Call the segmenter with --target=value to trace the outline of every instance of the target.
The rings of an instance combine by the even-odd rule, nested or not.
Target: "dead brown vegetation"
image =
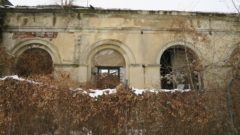
[[[216,104],[211,105],[218,97],[213,98],[208,96],[210,93],[200,93],[195,91],[184,93],[147,93],[137,96],[131,91],[119,86],[116,94],[104,95],[97,98],[92,98],[80,91],[69,90],[68,79],[55,80],[51,77],[44,76],[37,79],[42,84],[35,84],[27,82],[22,82],[10,79],[4,81],[0,81],[0,128],[1,134],[50,134],[78,134],[80,135],[89,133],[96,134],[175,134],[179,135],[196,134],[224,134],[228,132],[228,124],[223,114],[225,113],[223,104],[218,104],[218,108],[213,108]],[[218,115],[219,111],[223,113]]]
[[[44,74],[49,74],[53,72],[53,62],[51,56],[45,51],[41,49],[37,49],[32,48],[34,49],[29,49],[24,52],[17,60],[17,62],[15,68],[15,72],[19,75],[24,76]]]
[[[234,113],[234,117],[233,115],[234,121],[233,120],[234,124],[233,122],[234,126],[234,127],[237,131],[237,133],[240,133],[240,101],[239,103],[240,99],[240,91],[239,93],[240,85],[240,80],[236,79],[234,81],[233,79],[232,94],[233,108],[232,108]]]
[[[97,86],[96,87],[100,89],[113,88],[115,88],[119,83],[120,85],[120,81],[118,76],[109,74],[98,74],[100,75],[96,75],[96,82],[95,82]]]

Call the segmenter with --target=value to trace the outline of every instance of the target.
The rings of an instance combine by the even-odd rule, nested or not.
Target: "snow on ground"
[[[90,92],[88,94],[89,96],[95,98],[99,96],[104,95],[113,94],[117,92],[117,90],[115,89],[111,89],[97,90],[90,89]]]
[[[0,78],[0,81],[3,81],[7,79],[11,79],[19,81],[24,81],[34,84],[41,84],[41,83],[30,80],[22,78],[16,75],[11,75],[13,76],[6,76],[2,78]]]
[[[188,89],[142,89],[132,88],[132,91],[137,95],[142,95],[142,94],[147,92],[154,93],[169,92],[169,93],[180,92],[188,92],[192,90]]]
[[[92,89],[88,90],[90,91],[85,91],[80,88],[78,88],[74,90],[70,90],[74,92],[74,96],[77,96],[75,95],[79,93],[76,91],[81,91],[80,93],[86,94],[93,98],[96,98],[103,95],[113,94],[117,93],[117,90],[115,89],[105,89],[101,90],[95,89],[96,90]],[[184,92],[188,92],[192,90],[188,89],[183,89],[185,90],[177,89],[168,90],[166,89],[142,89],[132,88],[131,90],[137,95],[141,95],[147,92],[154,93],[170,93],[179,92],[183,93]]]
[[[188,89],[183,89],[185,90],[179,89],[142,89],[132,88],[132,91],[137,95],[142,95],[142,94],[147,92],[154,93],[169,92],[169,93],[180,92],[188,92],[192,90]]]
[[[81,89],[83,88],[78,88],[74,89],[70,88],[69,90],[71,91],[74,97],[78,94],[81,93],[88,95],[93,98],[96,98],[100,96],[105,95],[113,94],[117,93],[117,90],[115,89],[105,89],[101,90],[97,89],[89,89],[88,91]],[[188,89],[156,89],[144,89],[132,88],[131,90],[137,95],[141,95],[147,92],[154,93],[158,93],[165,92],[169,93],[180,92],[188,92],[192,90]],[[43,84],[41,83],[30,80],[19,77],[17,75],[13,75],[11,76],[6,76],[2,78],[0,78],[0,81],[3,81],[7,79],[11,79],[19,81],[25,81],[34,84]]]

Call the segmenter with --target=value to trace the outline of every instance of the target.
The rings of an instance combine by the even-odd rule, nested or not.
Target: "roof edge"
[[[86,7],[76,6],[75,5],[71,6],[49,5],[42,5],[40,6],[7,6],[9,7],[0,6],[0,11],[11,12],[33,13],[39,13],[40,10],[42,14],[43,13],[60,13],[64,12],[68,13],[77,12],[98,13],[117,13],[124,14],[128,13],[139,14],[144,14],[163,15],[189,15],[196,16],[200,15],[201,16],[239,16],[239,14],[237,13],[226,13],[214,12],[194,11],[187,11],[167,10],[142,10],[122,9],[106,9],[94,7],[94,9],[90,7]]]

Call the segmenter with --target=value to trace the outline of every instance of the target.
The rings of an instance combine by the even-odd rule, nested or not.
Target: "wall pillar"
[[[160,73],[160,65],[147,65],[146,67],[145,65],[144,72],[144,80],[145,88],[161,88]]]
[[[79,71],[78,73],[79,65],[77,64],[54,64],[54,74],[56,77],[60,77],[60,75],[69,75],[70,79],[75,81],[79,81],[78,80]]]
[[[204,70],[203,77],[204,88],[207,88],[209,90],[213,90],[226,89],[226,87],[231,79],[232,79],[233,75],[232,76],[232,71],[231,67],[223,66],[213,66],[215,67],[210,67]]]
[[[88,78],[88,66],[86,65],[79,65],[78,70],[78,74],[75,76],[78,76],[78,81],[82,83],[86,83],[85,82],[89,81]]]
[[[129,86],[131,87],[140,88],[144,88],[144,73],[143,66],[140,64],[130,64],[129,67]]]

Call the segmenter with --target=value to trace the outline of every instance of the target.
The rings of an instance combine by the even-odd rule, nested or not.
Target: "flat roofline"
[[[0,11],[5,12],[11,12],[30,13],[64,13],[62,12],[69,13],[74,13],[72,12],[81,13],[103,13],[103,14],[107,13],[111,13],[130,14],[128,13],[137,14],[141,14],[148,15],[146,14],[157,15],[177,15],[196,16],[220,16],[218,17],[230,16],[235,17],[240,15],[237,13],[226,13],[212,12],[194,11],[187,11],[167,10],[142,10],[122,9],[107,9],[99,8],[97,7],[93,9],[93,8],[77,6],[73,6],[69,7],[68,6],[62,7],[59,5],[45,5],[47,6],[42,5],[44,6],[16,6],[0,7]]]

